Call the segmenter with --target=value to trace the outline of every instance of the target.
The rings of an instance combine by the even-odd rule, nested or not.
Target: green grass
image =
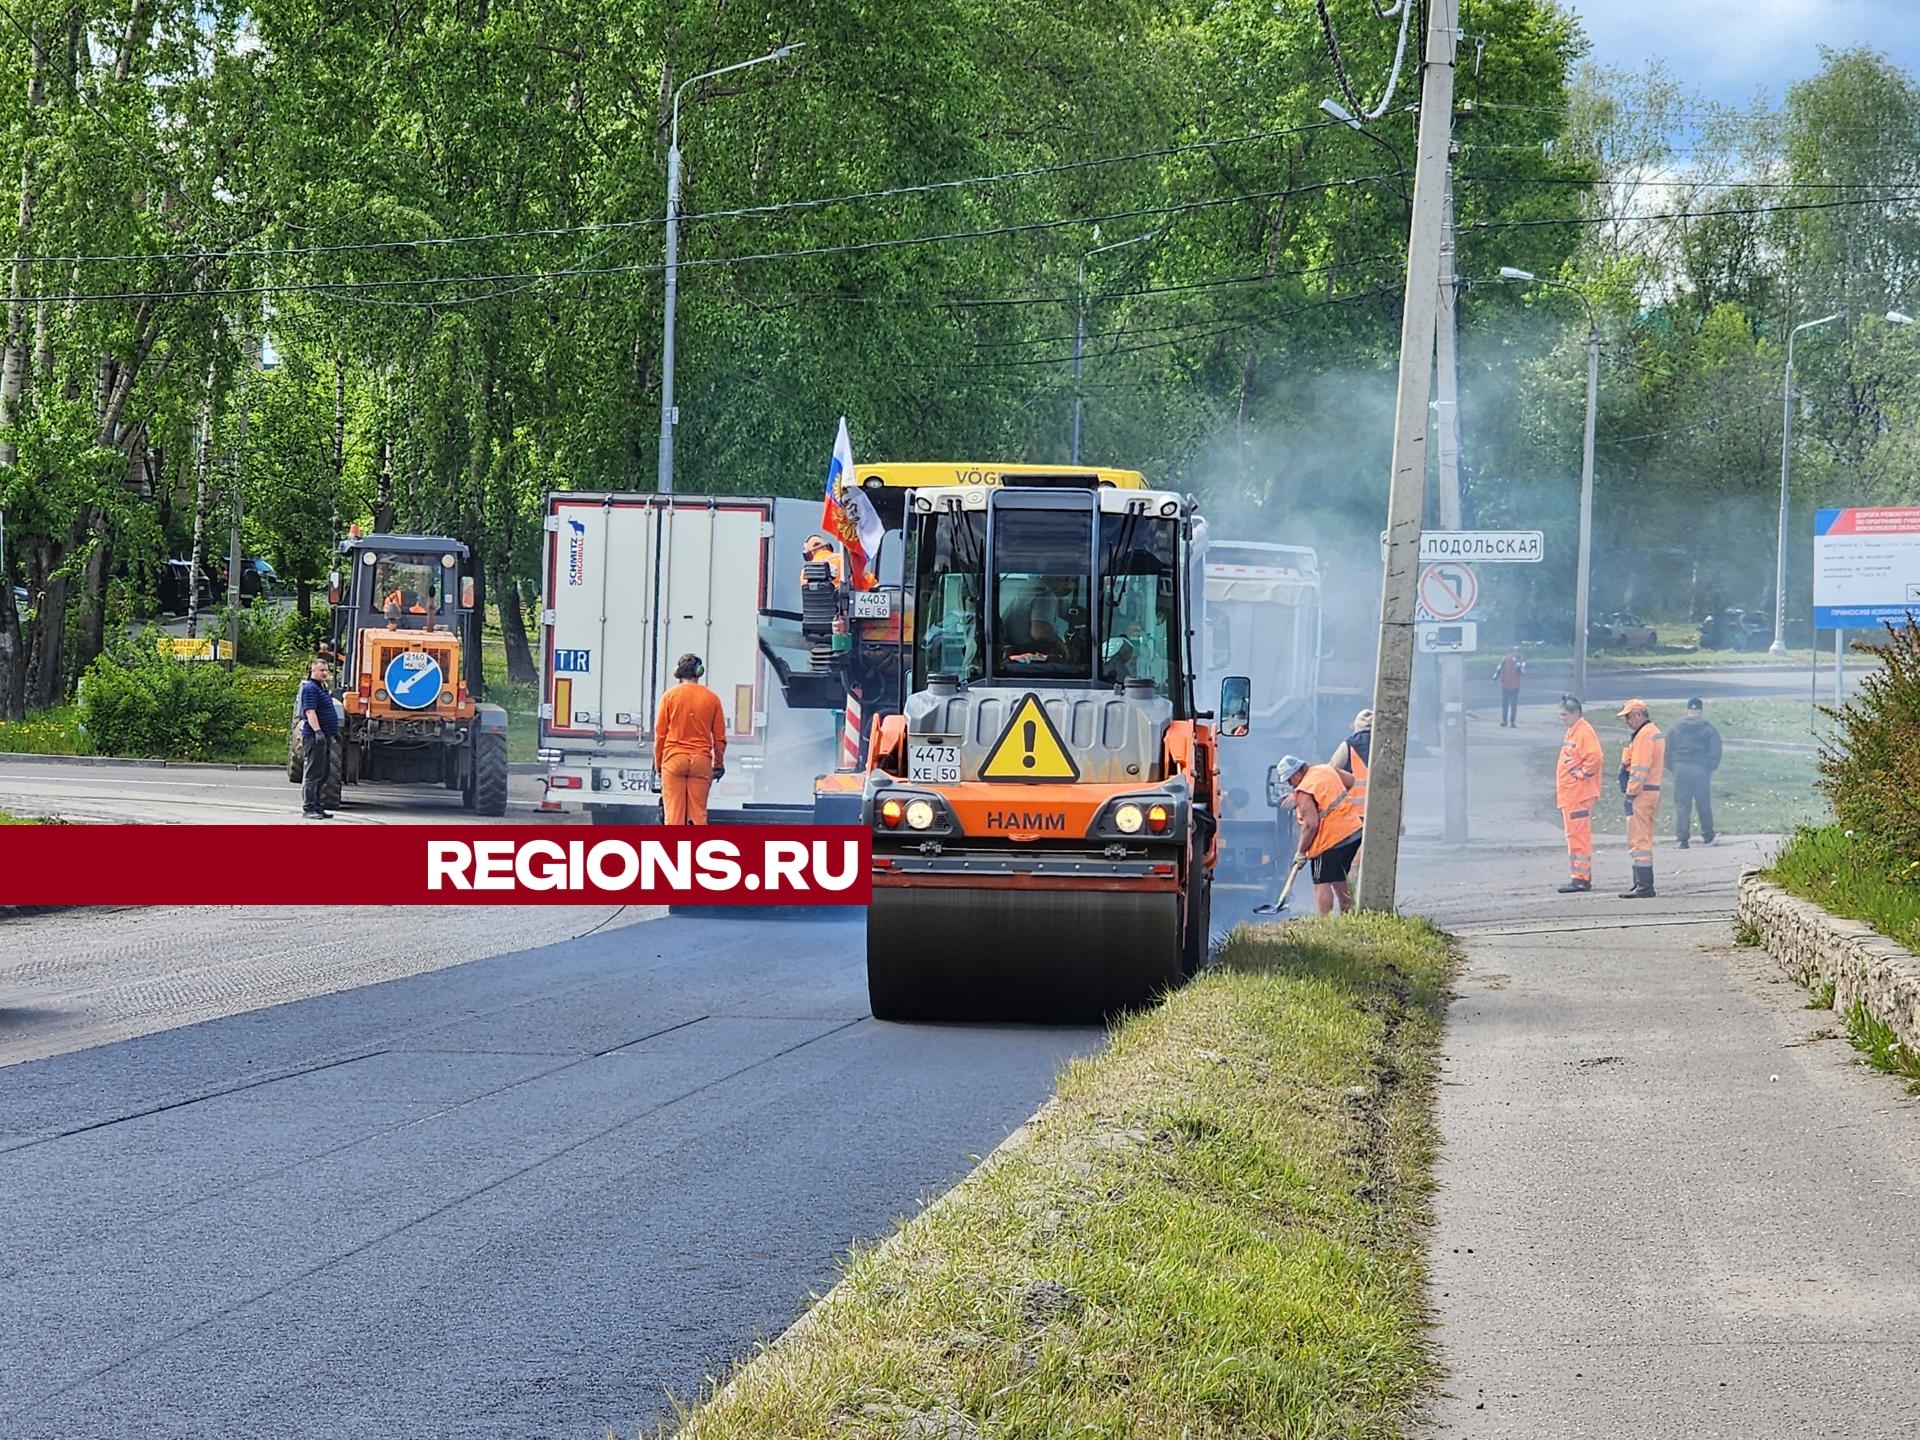
[[[223,763],[285,764],[287,757],[288,736],[294,699],[301,677],[298,671],[242,667],[235,672],[235,682],[253,701],[255,713],[241,744],[207,758]],[[97,753],[82,729],[78,705],[64,704],[42,711],[32,712],[21,722],[0,722],[0,753],[47,755],[91,755]]]
[[[1866,923],[1890,939],[1920,951],[1920,861],[1911,862],[1901,873],[1890,873],[1890,866],[1870,848],[1853,839],[1838,825],[1829,824],[1796,832],[1775,860],[1767,877],[1783,888],[1817,904],[1829,912]]]
[[[530,763],[538,759],[538,707],[540,700],[540,684],[512,684],[506,680],[507,666],[503,633],[499,624],[497,607],[489,610],[482,631],[481,644],[485,699],[502,706],[508,714],[509,763]],[[540,662],[536,652],[536,669]]]
[[[1891,1026],[1869,1012],[1864,1004],[1855,1002],[1845,1016],[1849,1041],[1873,1069],[1907,1080],[1910,1092],[1920,1093],[1920,1057],[1901,1042]]]
[[[745,1365],[725,1391],[685,1416],[680,1440],[726,1437],[1064,1436],[1213,1437],[1396,1437],[1410,1432],[1435,1373],[1426,1337],[1423,1228],[1435,1141],[1431,1107],[1450,955],[1444,937],[1421,921],[1366,915],[1236,931],[1217,968],[1158,1008],[1129,1018],[1101,1055],[1071,1064],[1025,1145],[998,1155],[953,1196],[911,1222],[891,1243],[852,1257],[840,1288],[796,1333]]]

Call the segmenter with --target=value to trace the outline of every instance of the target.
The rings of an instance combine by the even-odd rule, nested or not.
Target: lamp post
[[[1823,326],[1844,319],[1844,312],[1836,313],[1803,323],[1790,330],[1783,384],[1783,420],[1781,476],[1776,558],[1776,587],[1774,636],[1768,652],[1776,655],[1785,653],[1784,632],[1786,567],[1785,552],[1788,526],[1793,360],[1794,341],[1801,331]]]
[[[662,356],[662,390],[657,489],[661,493],[673,492],[673,439],[678,417],[673,398],[677,291],[680,155],[678,139],[680,99],[686,90],[697,83],[768,62],[786,59],[802,46],[792,43],[750,60],[721,67],[691,77],[676,88],[671,103],[670,146],[668,153],[665,244],[665,287]]]
[[[1077,465],[1080,461],[1081,445],[1082,402],[1081,385],[1086,304],[1086,277],[1087,261],[1096,256],[1151,240],[1160,232],[1153,230],[1121,241],[1099,246],[1084,253],[1080,258],[1076,296],[1076,324],[1072,369],[1074,393],[1070,441],[1070,463]]]
[[[1596,317],[1589,298],[1579,287],[1559,280],[1541,278],[1528,271],[1504,265],[1498,270],[1502,279],[1569,290],[1581,299],[1589,318],[1587,391],[1583,438],[1581,489],[1580,495],[1571,692],[1584,700],[1587,677],[1595,435],[1600,344]]]
[[[1318,108],[1332,119],[1363,136],[1387,151],[1395,163],[1395,185],[1401,199],[1410,212],[1411,200],[1405,186],[1406,165],[1401,153],[1391,143],[1368,127],[1335,100],[1328,98],[1321,100]]]

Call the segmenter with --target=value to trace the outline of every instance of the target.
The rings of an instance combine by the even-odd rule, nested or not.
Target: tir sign
[[[1079,777],[1076,765],[1036,694],[1029,692],[1015,707],[1012,717],[978,771],[979,780],[1014,782],[1076,781]]]

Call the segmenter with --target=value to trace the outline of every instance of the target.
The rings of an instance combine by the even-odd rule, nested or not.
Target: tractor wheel
[[[325,808],[332,809],[340,807],[345,782],[347,741],[345,736],[336,734],[328,744],[328,774],[322,788],[322,803]]]
[[[304,770],[304,759],[299,738],[299,724],[297,720],[290,728],[288,749],[287,778],[290,783],[297,784],[302,782]]]
[[[473,808],[483,815],[499,816],[504,815],[507,803],[509,774],[507,736],[502,731],[481,731],[474,738],[473,773]]]

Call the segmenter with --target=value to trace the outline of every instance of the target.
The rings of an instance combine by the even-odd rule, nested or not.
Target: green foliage
[[[330,608],[323,604],[314,604],[308,616],[302,617],[296,609],[290,609],[280,621],[277,653],[283,662],[302,668],[314,657],[331,635]]]
[[[1879,643],[1855,647],[1879,658],[1879,668],[1867,670],[1853,699],[1837,712],[1838,729],[1822,749],[1819,784],[1831,800],[1837,820],[1880,858],[1881,867],[1905,880],[1920,881],[1920,749],[1920,629],[1911,625],[1887,628]]]
[[[129,642],[97,657],[82,681],[81,720],[94,750],[100,754],[187,760],[223,759],[247,746],[250,728],[259,716],[259,701],[238,685],[227,668],[212,662],[179,660],[161,653],[156,645]]]
[[[1814,902],[1833,913],[1864,922],[1892,940],[1920,951],[1920,868],[1910,864],[1889,869],[1887,858],[1874,844],[1836,824],[1797,831],[1774,862],[1767,877],[1784,888]]]
[[[1850,1041],[1872,1067],[1882,1072],[1907,1079],[1910,1089],[1920,1090],[1920,1057],[1899,1040],[1898,1035],[1888,1023],[1871,1013],[1863,1003],[1857,1002],[1850,1006],[1845,1018]]]

